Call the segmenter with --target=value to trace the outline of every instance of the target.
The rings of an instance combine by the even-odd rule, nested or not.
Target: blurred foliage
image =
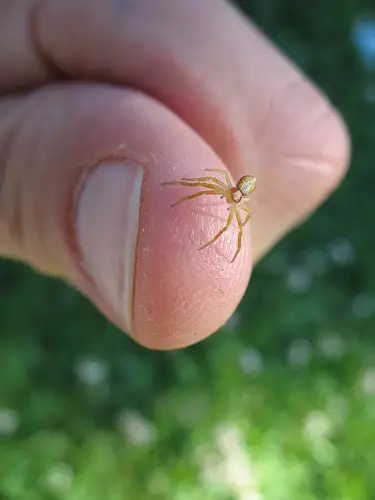
[[[354,28],[359,19],[375,14],[371,0],[341,0],[306,2],[298,0],[255,0],[239,2],[242,9],[326,92],[348,122],[353,141],[353,166],[341,187],[309,221],[279,244],[254,271],[251,286],[239,309],[222,331],[200,345],[173,353],[154,353],[140,348],[104,320],[81,296],[61,283],[35,275],[32,270],[9,262],[0,262],[1,372],[0,405],[0,500],[103,499],[248,500],[373,499],[375,495],[375,427],[375,363],[374,348],[375,304],[373,264],[375,233],[373,218],[375,174],[373,166],[375,130],[375,79],[353,41]]]

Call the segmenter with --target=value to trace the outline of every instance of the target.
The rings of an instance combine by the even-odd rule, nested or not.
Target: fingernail
[[[88,176],[79,201],[77,217],[77,236],[81,249],[85,268],[92,278],[102,298],[118,317],[122,327],[130,334],[132,325],[132,312],[134,272],[137,244],[141,190],[143,178],[143,168],[135,164],[125,162],[121,164],[112,163],[99,166]]]

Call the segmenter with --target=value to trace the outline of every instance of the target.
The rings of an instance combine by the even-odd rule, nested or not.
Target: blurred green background
[[[122,500],[126,499],[301,500],[309,499],[354,500],[375,499],[375,291],[374,255],[375,251],[375,168],[375,11],[370,0],[338,0],[309,2],[298,0],[242,0],[241,6],[283,50],[305,70],[329,96],[347,120],[353,140],[353,165],[342,186],[315,215],[275,248],[254,271],[252,284],[238,311],[217,335],[197,346],[173,353],[152,353],[137,346],[109,324],[83,298],[63,284],[39,276],[24,266],[0,261],[0,376],[0,500]]]

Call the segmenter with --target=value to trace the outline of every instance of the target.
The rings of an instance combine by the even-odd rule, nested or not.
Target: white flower
[[[311,443],[311,451],[313,456],[315,460],[323,466],[326,467],[332,466],[335,462],[337,458],[337,450],[333,444],[329,441],[325,440],[317,440]]]
[[[78,361],[76,365],[76,374],[79,380],[83,383],[90,386],[95,386],[99,385],[107,380],[110,371],[108,365],[104,361],[94,358],[85,358]]]
[[[355,261],[355,250],[353,244],[347,239],[342,238],[333,241],[328,247],[329,252],[332,260],[336,265],[343,266],[347,266],[351,264]]]
[[[333,464],[337,457],[337,451],[333,444],[330,442],[330,438],[334,429],[334,420],[326,412],[320,411],[312,411],[306,417],[304,425],[304,433],[307,440],[314,459],[324,466],[328,466]]]
[[[13,435],[17,430],[20,424],[20,419],[18,414],[15,410],[8,408],[0,408],[0,435],[6,436]]]
[[[156,430],[153,424],[144,417],[136,410],[125,410],[118,415],[118,423],[120,430],[132,444],[139,446],[151,445],[156,440]]]
[[[372,395],[375,394],[375,368],[368,368],[370,369],[365,370],[360,380],[360,386],[364,394]]]
[[[259,491],[255,491],[251,489],[244,489],[244,490],[240,492],[237,498],[239,499],[237,500],[262,500],[263,498]]]
[[[49,490],[53,494],[61,494],[67,492],[71,488],[74,478],[74,473],[72,469],[68,463],[61,463],[57,464],[51,468],[41,477],[41,481],[44,487]]]
[[[214,437],[216,445],[218,446],[221,452],[225,454],[229,453],[235,449],[242,448],[243,444],[242,437],[240,430],[237,426],[229,422],[225,422],[217,426],[214,433]]]
[[[247,374],[256,374],[261,372],[263,368],[263,358],[261,354],[258,350],[254,349],[246,349],[241,352],[239,358],[239,365],[243,373]]]
[[[341,359],[344,355],[347,349],[347,345],[344,339],[338,334],[333,333],[331,334],[327,334],[323,337],[321,339],[319,343],[319,348],[321,352],[326,358],[335,360],[336,359]]]
[[[293,266],[288,272],[286,279],[287,285],[290,290],[297,293],[302,293],[307,291],[311,288],[312,280],[311,275],[307,268],[302,266]]]
[[[229,490],[240,500],[263,500],[259,490],[252,460],[250,454],[246,448],[243,437],[239,428],[231,423],[223,423],[216,428],[214,435],[215,444],[218,449],[218,453],[213,451],[205,452],[201,450],[197,456],[202,468],[201,475],[203,483],[207,486],[211,485],[220,486]]]
[[[328,439],[333,429],[333,421],[327,413],[320,411],[313,411],[308,414],[305,420],[304,425],[304,433],[306,437],[312,440],[319,439],[319,438]]]

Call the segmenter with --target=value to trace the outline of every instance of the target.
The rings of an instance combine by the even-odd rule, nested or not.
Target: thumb
[[[222,238],[200,253],[196,249],[210,239],[225,225],[228,214],[225,204],[201,198],[171,209],[171,204],[188,193],[185,187],[162,188],[161,182],[202,175],[203,168],[225,169],[220,160],[201,138],[167,109],[152,99],[134,91],[96,85],[66,85],[46,88],[20,99],[3,101],[0,105],[1,120],[0,133],[0,251],[2,255],[26,261],[44,272],[66,279],[92,300],[108,318],[142,344],[152,348],[165,349],[181,347],[202,339],[217,330],[235,310],[246,288],[250,274],[251,263],[248,227],[244,237],[243,248],[235,264],[229,264],[237,245],[237,229],[231,226]]]

